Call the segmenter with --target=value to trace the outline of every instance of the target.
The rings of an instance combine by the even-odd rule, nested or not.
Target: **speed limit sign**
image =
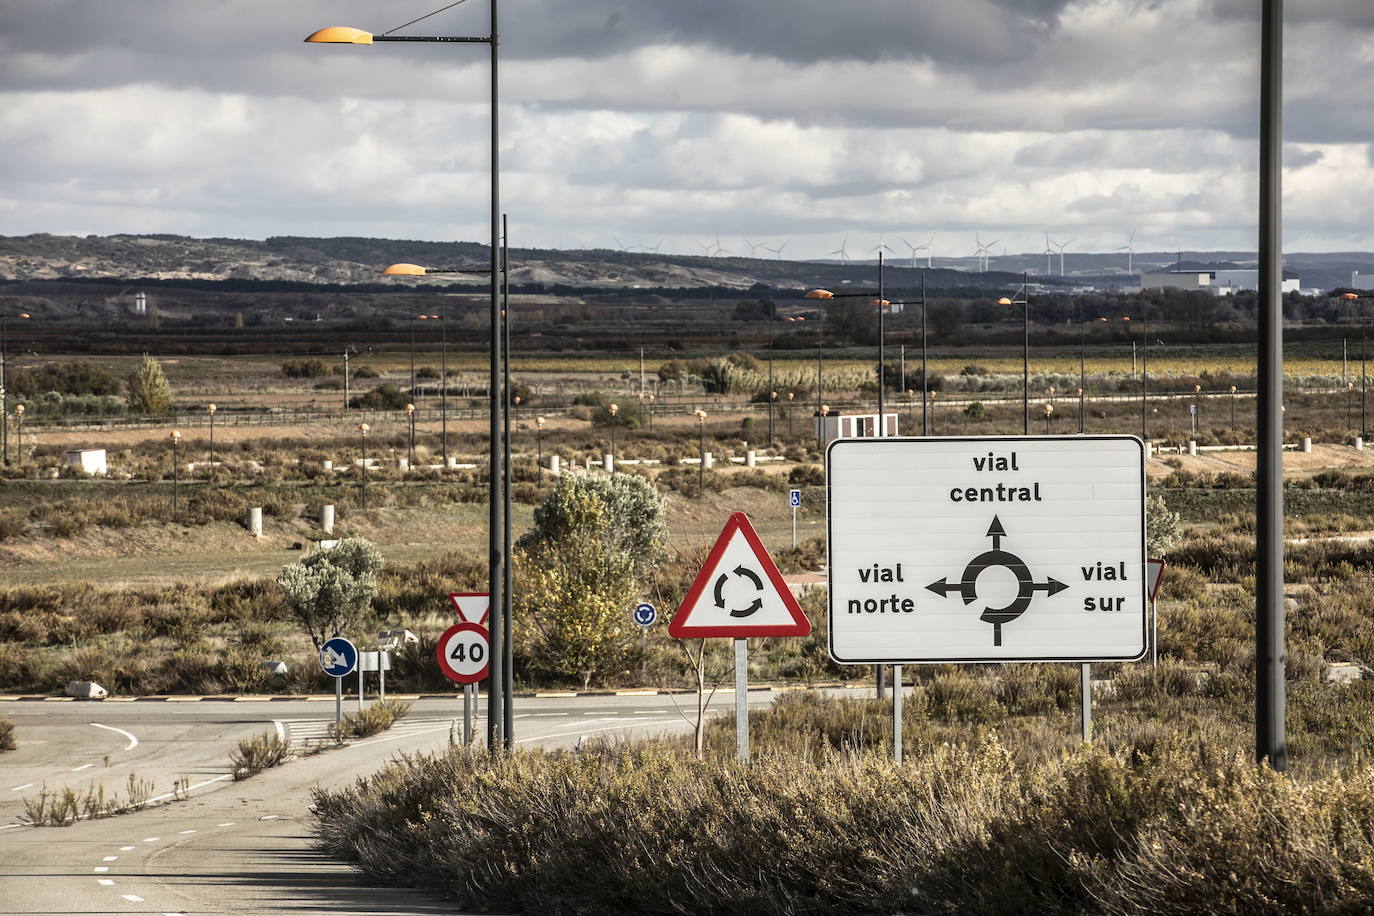
[[[439,639],[436,650],[437,659],[443,673],[452,681],[465,684],[475,683],[487,677],[489,662],[489,642],[487,629],[481,625],[464,621],[447,628]]]

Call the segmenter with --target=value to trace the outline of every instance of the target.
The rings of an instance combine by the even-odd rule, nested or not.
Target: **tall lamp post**
[[[22,447],[23,443],[22,436],[22,425],[26,409],[24,404],[16,404],[14,410],[16,421],[16,462],[22,464],[23,460],[23,454]]]
[[[997,304],[1005,306],[1021,305],[1023,309],[1023,435],[1029,435],[1030,420],[1029,401],[1029,377],[1028,364],[1029,342],[1029,312],[1028,273],[1023,272],[1023,282],[1019,290],[1011,297],[1002,297],[997,300]]]
[[[217,409],[217,405],[212,403],[207,406],[207,411],[209,415],[209,444],[210,466],[212,474],[216,463],[215,459],[214,438],[214,420]]]
[[[1367,408],[1368,373],[1367,368],[1367,319],[1362,313],[1360,317],[1361,329],[1361,346],[1360,350],[1361,366],[1361,412],[1360,435],[1362,440],[1368,440]],[[1352,302],[1365,297],[1353,292],[1342,293],[1338,298],[1346,302]]]
[[[609,416],[608,420],[611,442],[611,469],[613,473],[615,469],[617,461],[616,450],[616,427],[618,412],[618,404],[612,402],[608,407],[608,412]]]
[[[169,436],[172,452],[173,487],[172,500],[172,515],[174,520],[179,516],[178,506],[179,462],[178,449],[179,441],[181,437],[180,431],[173,429]]]
[[[538,416],[535,418],[537,455],[536,459],[537,469],[537,480],[542,484],[542,434],[546,421],[544,416]]]
[[[416,408],[414,403],[406,403],[405,408],[407,414],[408,434],[407,465],[408,469],[413,469],[415,461],[415,412]]]
[[[447,352],[446,323],[442,319],[440,314],[434,314],[429,316],[431,320],[439,321],[441,330],[441,459],[444,470],[448,468],[449,462],[447,434]]]
[[[699,498],[704,497],[704,480],[705,460],[704,437],[704,423],[707,415],[704,410],[696,409],[695,414],[698,423],[699,433]]]
[[[9,417],[7,402],[7,373],[8,361],[7,338],[7,322],[8,308],[0,303],[0,451],[3,455],[3,465],[10,466],[8,433]],[[16,317],[26,320],[31,316],[27,313],[18,313]],[[22,412],[16,409],[16,413],[22,415]]]
[[[360,433],[361,445],[360,478],[360,498],[361,508],[365,510],[367,506],[367,473],[368,469],[367,446],[367,438],[370,427],[368,423],[360,423],[357,427]]]
[[[488,749],[495,753],[500,746],[513,747],[514,737],[506,726],[506,708],[511,698],[507,696],[505,671],[505,621],[498,619],[505,605],[504,587],[507,561],[504,528],[505,482],[498,470],[498,450],[502,441],[501,392],[502,331],[503,315],[500,302],[499,225],[500,200],[499,185],[499,57],[498,0],[489,0],[490,26],[487,36],[398,36],[389,34],[375,35],[355,28],[331,27],[314,32],[305,41],[369,45],[379,41],[461,43],[483,43],[488,46],[490,57],[490,180],[489,310],[490,314],[489,355],[489,426],[490,460],[488,514],[488,588],[492,612],[489,678],[488,702],[487,735]]]
[[[1043,414],[1045,425],[1045,434],[1048,435],[1051,433],[1051,425],[1054,408],[1052,404],[1045,404],[1043,407]]]
[[[769,340],[768,357],[768,388],[769,392],[768,415],[768,440],[770,449],[774,440],[774,402],[776,398],[774,375],[774,319],[776,308],[775,303],[770,299],[768,303],[768,336]]]

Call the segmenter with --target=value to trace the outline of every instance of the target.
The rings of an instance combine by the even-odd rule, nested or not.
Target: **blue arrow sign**
[[[655,621],[657,616],[656,608],[652,604],[644,603],[637,605],[633,612],[633,616],[634,622],[643,627],[651,626]]]
[[[319,652],[319,662],[322,669],[326,674],[337,678],[344,677],[355,670],[358,660],[358,653],[356,648],[348,639],[341,637],[334,637],[324,643]]]
[[[791,507],[796,508],[801,507],[801,493],[800,489],[791,489],[790,492],[789,502]]]

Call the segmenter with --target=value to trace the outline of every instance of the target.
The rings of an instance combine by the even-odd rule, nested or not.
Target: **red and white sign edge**
[[[736,512],[730,516],[708,557],[671,620],[667,631],[674,638],[805,636],[811,632],[811,624],[744,513]],[[747,618],[722,617],[714,604],[713,583],[721,573],[730,573],[731,569],[721,569],[729,551],[737,558],[741,550],[730,551],[731,544],[743,540],[754,560],[763,582],[759,597],[776,599],[789,619],[781,622],[749,623]],[[703,618],[716,618],[711,622],[702,622]],[[772,609],[776,617],[778,609],[775,603]]]
[[[458,614],[461,620],[471,623],[478,624],[485,627],[489,617],[490,603],[490,597],[488,593],[449,593],[448,597]]]
[[[1147,558],[1147,589],[1148,597],[1151,602],[1155,601],[1159,590],[1167,563],[1163,558]]]
[[[436,646],[436,657],[442,672],[447,678],[457,683],[468,684],[480,682],[489,675],[489,654],[490,648],[487,629],[484,625],[466,621],[449,626],[440,637]],[[449,662],[446,652],[450,638],[460,632],[479,632],[487,646],[488,661],[478,673],[470,675],[456,671]]]

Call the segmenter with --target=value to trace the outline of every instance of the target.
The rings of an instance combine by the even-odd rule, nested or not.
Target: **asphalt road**
[[[416,700],[409,716],[390,731],[322,754],[300,758],[240,783],[228,777],[227,750],[239,737],[279,729],[298,745],[322,734],[334,715],[332,702],[0,702],[0,714],[15,721],[20,748],[0,758],[0,914],[208,914],[241,913],[343,914],[434,914],[455,912],[442,901],[412,891],[366,887],[351,868],[324,857],[312,847],[307,816],[311,787],[343,785],[374,770],[399,753],[444,749],[456,724],[461,736],[461,700]],[[687,730],[693,696],[635,696],[517,699],[516,740],[520,746],[572,746],[585,736],[638,736]],[[153,782],[153,797],[170,793],[174,781],[183,777],[190,787],[189,798],[106,819],[84,821],[60,829],[23,826],[23,802],[44,787],[83,790],[94,784],[124,795],[129,773]],[[717,694],[711,712],[729,715],[734,705],[732,692]],[[771,704],[772,693],[750,692],[750,705]]]

